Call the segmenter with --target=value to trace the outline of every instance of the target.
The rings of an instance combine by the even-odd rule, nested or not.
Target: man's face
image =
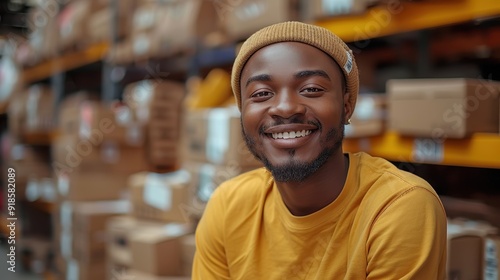
[[[251,152],[265,164],[278,182],[303,181],[321,167],[335,153],[340,153],[344,130],[345,117],[350,111],[350,104],[343,102],[349,98],[343,96],[343,75],[331,57],[314,47],[296,42],[286,42],[275,44],[262,48],[251,57],[243,69],[241,77],[242,124],[243,134]]]

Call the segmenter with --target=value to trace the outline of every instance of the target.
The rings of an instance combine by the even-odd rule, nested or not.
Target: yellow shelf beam
[[[353,15],[331,18],[317,21],[315,24],[326,28],[335,33],[344,40],[348,42],[359,41],[406,32],[468,22],[474,20],[500,16],[500,1],[496,0],[444,0],[442,1],[425,1],[419,2],[389,1],[385,4],[371,8],[366,13],[359,15]]]
[[[496,134],[478,133],[473,135],[469,138],[463,139],[443,139],[421,138],[406,137],[393,132],[388,132],[383,135],[372,137],[356,139],[353,138],[344,140],[344,151],[354,152],[364,151],[372,155],[382,157],[392,161],[435,164],[457,166],[488,168],[500,169],[500,135]]]
[[[74,69],[102,60],[109,50],[109,43],[100,43],[92,46],[84,50],[72,52],[42,63],[32,67],[24,69],[22,72],[22,79],[25,84],[31,83],[48,78],[57,73],[58,73]]]

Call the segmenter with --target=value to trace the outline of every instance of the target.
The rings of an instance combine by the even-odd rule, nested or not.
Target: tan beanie
[[[316,47],[329,55],[335,60],[342,70],[346,81],[346,90],[350,97],[353,107],[355,106],[359,87],[359,82],[358,69],[351,51],[345,43],[340,38],[330,31],[321,27],[304,23],[291,21],[275,24],[264,28],[256,32],[245,41],[238,54],[233,65],[232,71],[231,84],[239,109],[241,110],[241,101],[240,82],[242,69],[251,56],[260,49],[271,44],[282,42],[301,42]]]

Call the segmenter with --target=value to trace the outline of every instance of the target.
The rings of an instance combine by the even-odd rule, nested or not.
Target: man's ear
[[[344,95],[344,112],[346,125],[351,118],[353,113],[354,108],[354,104],[352,104],[352,99],[349,93],[346,92]]]

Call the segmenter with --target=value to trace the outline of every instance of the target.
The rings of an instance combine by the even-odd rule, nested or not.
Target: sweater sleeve
[[[215,190],[207,205],[203,215],[196,229],[196,250],[192,272],[192,279],[197,280],[226,279],[230,279],[224,246],[224,199],[221,186]]]
[[[446,271],[446,250],[447,242],[446,215],[438,196],[428,189],[416,186],[402,193],[387,205],[374,222],[371,229],[367,245],[367,279],[445,279]]]

